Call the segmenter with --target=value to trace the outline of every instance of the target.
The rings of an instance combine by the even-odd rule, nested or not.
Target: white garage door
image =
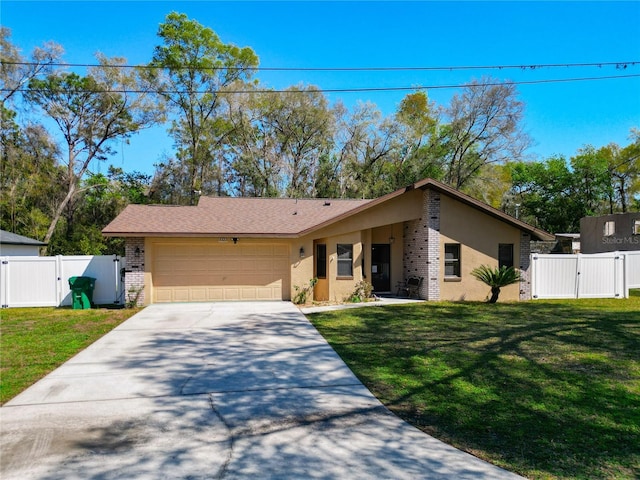
[[[275,244],[235,245],[231,243],[222,245],[217,243],[207,244],[162,243],[154,247],[153,266],[154,302],[183,302],[237,300],[281,300],[288,297],[289,281],[289,261],[288,244]]]

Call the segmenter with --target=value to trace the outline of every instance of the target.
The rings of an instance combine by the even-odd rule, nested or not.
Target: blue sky
[[[149,62],[154,46],[158,44],[157,29],[169,12],[179,11],[213,29],[224,42],[254,48],[263,67],[407,67],[560,64],[640,61],[640,2],[477,2],[312,2],[110,1],[1,1],[0,23],[12,30],[12,40],[26,56],[35,46],[51,40],[64,46],[66,63],[93,63],[95,53],[125,57],[132,64]],[[529,153],[536,160],[559,154],[569,157],[586,144],[598,147],[613,142],[626,146],[631,127],[640,127],[640,77],[632,78],[517,86],[526,107],[524,126],[535,142]],[[640,63],[623,71],[614,67],[588,68],[367,72],[260,72],[256,75],[265,86],[283,88],[301,83],[315,85],[323,89],[375,87],[409,87],[419,85],[457,85],[488,74],[502,80],[519,81],[640,74]],[[108,162],[130,171],[153,172],[153,165],[173,148],[164,126],[135,136]],[[360,101],[375,102],[385,115],[391,115],[407,92],[329,93],[330,102],[340,99],[349,107]],[[456,89],[428,89],[430,99],[445,106]]]

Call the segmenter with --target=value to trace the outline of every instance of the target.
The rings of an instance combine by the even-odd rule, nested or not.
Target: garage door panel
[[[242,301],[243,300],[256,300],[257,298],[257,293],[255,288],[242,288],[240,291]]]
[[[236,263],[236,260],[232,259],[222,258],[216,261],[211,267],[213,269],[224,271],[228,271],[233,270],[234,267]]]
[[[187,288],[174,288],[173,291],[172,300],[170,301],[179,302],[188,302],[190,299],[189,289]]]
[[[267,300],[284,298],[289,284],[289,250],[286,244],[229,245],[209,244],[203,245],[177,244],[155,244],[153,271],[154,293],[154,301],[162,302],[241,300]]]
[[[224,300],[224,288],[222,287],[208,287],[207,292],[207,297],[209,301],[219,301]]]
[[[289,248],[287,245],[281,244],[277,244],[273,246],[273,255],[283,257],[287,258],[289,254]]]
[[[191,287],[189,293],[190,301],[207,301],[207,297],[208,289],[205,287],[199,288],[195,287]]]
[[[255,269],[257,272],[272,271],[276,268],[277,268],[277,263],[275,260],[267,258],[264,259],[260,258],[262,259],[258,259],[255,263]]]
[[[172,302],[173,300],[173,295],[172,291],[164,289],[156,289],[155,292],[155,301],[160,302]]]

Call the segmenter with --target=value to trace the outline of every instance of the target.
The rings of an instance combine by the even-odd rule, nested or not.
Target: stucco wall
[[[316,230],[310,234],[313,238],[325,237],[329,237],[356,231],[362,231],[397,223],[412,219],[419,218],[421,214],[421,200],[423,192],[420,190],[414,190],[375,206],[353,216],[337,222],[323,228]]]
[[[371,244],[376,243],[388,243],[391,236],[395,240],[391,244],[391,290],[395,291],[395,284],[403,278],[402,264],[403,248],[403,235],[402,226],[404,220],[415,218],[421,216],[423,190],[415,190],[371,208],[363,212],[313,232],[300,240],[305,245],[310,245],[310,252],[314,252],[314,243],[323,243],[327,245],[328,268],[327,266],[327,280],[319,280],[314,292],[317,300],[342,301],[353,293],[356,284],[364,279],[370,282],[369,274],[371,270]],[[354,275],[352,279],[337,278],[337,243],[352,243],[354,247]],[[292,268],[292,286],[306,284],[314,276],[314,265],[312,263],[296,272]],[[363,253],[364,251],[364,272],[362,267]]]
[[[483,283],[471,276],[471,270],[483,264],[493,267],[498,267],[498,244],[503,243],[510,243],[514,245],[514,267],[520,268],[520,242],[521,234],[520,230],[453,199],[445,195],[441,195],[440,242],[440,271],[444,273],[444,249],[446,243],[459,243],[461,247],[461,277],[459,281],[447,281],[442,274],[440,278],[440,296],[442,300],[450,300],[454,301],[465,300],[484,301],[489,294],[489,288]],[[501,289],[500,300],[519,300],[520,285],[516,284]]]
[[[305,237],[305,238],[289,240],[291,247],[291,275],[289,299],[294,299],[297,292],[295,287],[304,288],[309,285],[310,281],[314,278],[314,243],[312,237]],[[304,248],[304,257],[300,257],[300,248]],[[313,294],[308,295],[308,301],[313,300]]]
[[[318,239],[317,243],[324,243],[327,247],[327,278],[324,280],[320,280],[318,285],[314,292],[318,300],[327,300],[335,302],[341,302],[352,294],[357,283],[363,280],[362,258],[363,252],[363,240],[366,232],[356,231],[343,234]],[[349,277],[338,277],[337,262],[337,244],[349,244],[353,245],[353,276]],[[312,264],[309,271],[309,277],[305,279],[303,283],[307,283],[314,273]]]
[[[628,212],[630,213],[617,214],[595,217],[585,217],[580,220],[580,246],[581,252],[586,254],[599,253],[618,251],[635,251],[640,250],[640,234],[634,234],[634,223],[640,220],[640,212]],[[606,222],[613,222],[614,226],[614,232],[610,235],[605,235],[604,228]]]

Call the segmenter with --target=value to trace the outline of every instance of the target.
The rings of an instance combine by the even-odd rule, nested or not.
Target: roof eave
[[[1,241],[0,245],[5,245],[24,246],[41,247],[49,245],[47,243],[39,242],[31,242],[33,243],[25,242],[19,242],[5,241]]]
[[[189,233],[177,232],[107,232],[103,231],[102,234],[107,237],[137,238],[141,237],[160,238],[214,238],[218,237],[229,238],[295,238],[299,235],[293,233],[266,233],[238,232],[191,232]]]

